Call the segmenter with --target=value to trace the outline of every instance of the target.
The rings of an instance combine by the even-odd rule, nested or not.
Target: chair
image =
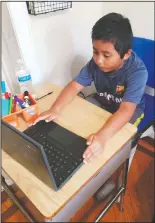
[[[145,102],[144,119],[143,119],[138,127],[139,135],[140,133],[141,137],[145,134],[142,134],[151,126],[155,124],[155,113],[154,113],[155,97],[154,93],[155,87],[155,78],[154,61],[155,57],[154,56],[155,46],[155,42],[152,40],[147,39],[138,37],[134,37],[133,40],[133,49],[138,56],[142,59],[147,68],[148,72],[148,80],[146,85],[145,94]]]

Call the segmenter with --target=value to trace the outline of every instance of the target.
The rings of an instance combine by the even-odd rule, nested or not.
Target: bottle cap
[[[28,91],[25,91],[24,94],[24,96],[28,96]]]

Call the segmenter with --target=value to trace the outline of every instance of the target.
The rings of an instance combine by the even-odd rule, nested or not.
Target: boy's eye
[[[98,53],[99,52],[93,51],[93,53],[97,55]]]
[[[105,58],[109,58],[111,56],[109,55],[104,55]]]

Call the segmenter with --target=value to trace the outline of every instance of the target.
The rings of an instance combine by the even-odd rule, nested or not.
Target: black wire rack
[[[60,11],[58,10],[63,10],[67,9],[72,8],[72,2],[70,1],[60,1],[62,2],[58,1],[27,1],[26,3],[27,5],[28,13],[32,15],[47,14],[45,13]]]

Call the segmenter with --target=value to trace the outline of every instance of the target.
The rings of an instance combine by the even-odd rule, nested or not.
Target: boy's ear
[[[131,54],[132,50],[133,49],[129,49],[127,53],[124,55],[123,60],[127,60]]]

